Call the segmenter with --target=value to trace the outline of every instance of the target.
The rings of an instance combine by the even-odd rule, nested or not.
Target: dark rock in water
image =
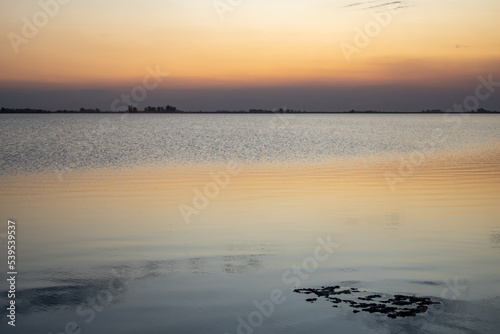
[[[371,304],[365,303],[358,303],[355,305],[353,305],[353,307],[358,308],[365,308],[375,306],[379,304],[374,303],[369,303]]]
[[[343,302],[351,304],[351,306],[354,305],[358,304],[357,303],[357,302],[350,300],[342,300]]]
[[[414,317],[418,314],[426,313],[430,305],[439,304],[441,303],[434,301],[427,297],[417,297],[414,295],[409,296],[403,295],[395,295],[391,298],[382,299],[382,294],[373,294],[365,296],[353,297],[358,301],[351,299],[343,299],[329,296],[334,295],[350,295],[363,293],[357,288],[346,288],[339,290],[341,286],[323,286],[319,289],[307,288],[299,289],[295,289],[294,292],[304,294],[315,294],[318,298],[309,298],[305,300],[312,303],[316,301],[319,297],[323,297],[328,301],[334,304],[346,303],[349,307],[354,308],[353,313],[358,313],[362,311],[370,313],[375,313],[386,314],[390,318],[395,319],[399,317]],[[331,305],[337,309],[338,305]],[[398,306],[408,306],[401,308]]]
[[[409,316],[413,317],[416,316],[416,313],[414,309],[408,309],[410,310],[405,310],[397,312],[396,311],[396,315],[397,315],[401,317],[405,317]]]
[[[417,310],[416,308],[417,313],[425,313],[428,309],[428,307],[426,306],[421,305],[417,306]]]
[[[308,294],[312,293],[312,289],[294,289],[293,292],[297,293]]]
[[[329,300],[333,303],[338,303],[342,302],[342,300],[338,298],[333,297],[329,297]]]
[[[411,305],[412,303],[408,301],[398,300],[388,300],[394,305],[404,306],[407,305]]]
[[[378,294],[374,294],[376,295],[370,295],[366,297],[359,297],[358,299],[362,300],[366,300],[367,301],[373,300],[373,298],[381,298],[382,296]]]

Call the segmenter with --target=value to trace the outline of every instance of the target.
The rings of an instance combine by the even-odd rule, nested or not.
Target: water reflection
[[[386,229],[395,230],[397,230],[400,224],[401,224],[401,220],[400,213],[396,212],[394,212],[387,216],[386,217]]]
[[[250,271],[255,271],[261,269],[263,266],[262,255],[242,255],[238,256],[224,256],[223,261],[222,270],[227,273],[235,274],[244,274]]]
[[[229,255],[214,257],[196,257],[178,260],[149,261],[137,264],[124,264],[111,267],[106,265],[85,273],[78,273],[72,270],[58,269],[48,269],[33,273],[28,272],[24,273],[26,281],[32,280],[32,284],[45,284],[42,286],[17,290],[16,297],[19,306],[17,311],[21,314],[27,314],[72,309],[87,302],[89,298],[94,298],[104,291],[112,291],[113,298],[109,301],[109,305],[121,302],[120,296],[127,293],[130,282],[166,277],[171,273],[178,272],[189,274],[205,274],[212,273],[243,274],[263,269],[264,265],[263,259],[267,254],[251,254],[247,255]],[[1,296],[0,301],[5,304],[5,296]],[[240,249],[248,249],[248,246],[241,245]],[[1,309],[0,314],[5,315],[5,310]],[[109,287],[114,285],[114,289]]]
[[[226,164],[229,160],[246,161],[251,164],[272,163],[309,163],[326,162],[335,163],[344,158],[361,157],[369,159],[375,155],[402,154],[419,150],[419,143],[427,138],[437,126],[448,127],[440,115],[335,115],[295,115],[281,126],[275,128],[276,115],[132,115],[123,120],[117,115],[0,115],[0,174],[46,173],[54,173],[56,169],[65,171],[110,168],[119,169],[142,166],[166,166]],[[497,144],[498,119],[497,115],[479,115],[468,118],[461,124],[460,131],[448,131],[445,143],[436,143],[436,150],[443,151],[451,149],[477,148]],[[102,128],[102,120],[109,120],[114,126]]]
[[[500,248],[500,233],[496,233],[492,232],[490,236],[490,241],[493,245],[494,248]]]
[[[91,274],[93,273],[78,274],[73,271],[68,271],[63,269],[53,270],[46,270],[42,272],[32,273],[28,272],[24,274],[24,280],[29,280],[31,276],[41,278],[37,283],[43,283],[44,286],[30,288],[19,288],[16,294],[16,302],[19,314],[26,314],[42,312],[50,312],[71,309],[88,302],[89,298],[98,298],[102,295],[106,295],[106,304],[112,304],[117,303],[121,300],[120,296],[127,292],[128,283],[133,279],[143,279],[147,277],[149,273],[145,267],[134,268],[127,266],[118,266],[110,270],[107,275]],[[99,268],[102,270],[110,268]],[[108,297],[112,295],[112,299]]]
[[[188,266],[192,273],[196,273],[200,274],[203,273],[208,273],[209,272],[207,266],[207,259],[205,258],[195,257],[197,258],[190,258],[188,261],[189,265]]]
[[[232,117],[211,118],[210,126],[202,122],[208,118],[196,118],[192,132],[186,119],[173,117],[171,126],[153,116],[136,119],[120,131],[123,141],[113,141],[100,153],[85,160],[61,182],[52,175],[37,174],[18,176],[0,161],[0,211],[18,220],[22,239],[23,279],[18,288],[19,314],[33,316],[20,324],[35,327],[42,318],[48,323],[95,297],[115,306],[93,324],[90,333],[107,333],[118,324],[125,324],[114,332],[134,333],[128,326],[150,326],[143,333],[184,332],[234,333],[237,325],[235,318],[255,311],[253,300],[269,298],[269,292],[276,288],[288,290],[290,285],[283,286],[282,273],[312,256],[319,236],[331,236],[341,244],[341,248],[309,274],[308,285],[328,284],[333,280],[348,285],[370,286],[373,291],[440,296],[444,277],[464,277],[477,287],[466,300],[445,300],[442,310],[436,309],[435,318],[421,317],[403,322],[346,313],[342,315],[328,313],[314,333],[336,329],[340,317],[350,324],[364,324],[362,334],[374,329],[384,333],[448,331],[492,332],[499,309],[498,291],[500,233],[498,228],[500,176],[498,146],[498,118],[471,122],[426,160],[391,191],[384,176],[387,171],[397,173],[401,158],[414,148],[415,136],[425,138],[427,129],[435,127],[432,117],[410,124],[406,118],[401,119],[400,134],[393,134],[388,145],[383,118],[376,118],[374,123],[358,117],[301,118],[303,130],[281,129],[275,135],[276,142],[260,138],[255,128],[265,123],[265,118],[258,118],[255,124]],[[235,148],[243,142],[253,154],[238,174],[187,224],[178,210],[180,204],[192,205],[196,189],[201,191],[229,158],[247,158]],[[314,313],[303,317],[304,309],[290,298],[262,328],[262,332],[273,332],[275,324],[283,324],[290,333],[312,332]],[[51,147],[30,151],[28,162],[23,158],[11,167],[21,172],[44,170],[62,144],[70,151],[76,144],[62,141]],[[123,273],[130,284],[110,297],[101,291],[109,290],[116,273]],[[465,139],[474,138],[475,145],[496,143],[487,150],[454,152]],[[380,130],[375,139],[362,131],[374,127]],[[144,162],[162,166],[146,169]],[[6,295],[0,295],[1,305],[6,303]],[[271,166],[266,162],[280,162],[284,165]],[[164,169],[176,164],[174,173]],[[411,135],[402,130],[415,128]],[[80,127],[90,126],[79,119]],[[8,153],[0,148],[0,157]],[[54,122],[64,128],[64,121]]]
[[[443,285],[443,282],[433,281],[411,281],[410,283],[422,285],[433,286],[439,286]]]

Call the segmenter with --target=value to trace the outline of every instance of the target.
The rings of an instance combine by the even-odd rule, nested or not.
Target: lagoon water
[[[0,246],[5,251],[7,218],[17,223],[17,259],[16,328],[7,325],[6,307],[1,307],[1,333],[262,333],[497,333],[500,323],[500,117],[493,115],[220,115],[0,115]],[[383,314],[355,313],[345,304],[333,309],[328,302],[307,303],[304,296],[291,291],[296,287],[319,287],[323,285],[340,285],[388,295],[400,294],[430,297],[442,303],[415,317],[392,319]],[[7,305],[6,293],[1,293],[0,305]],[[0,271],[7,273],[6,262],[2,261]]]

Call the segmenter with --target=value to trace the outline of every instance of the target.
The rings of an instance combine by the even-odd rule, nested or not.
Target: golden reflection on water
[[[226,166],[207,168],[187,168],[84,173],[76,172],[66,175],[61,182],[53,175],[33,175],[6,179],[2,177],[1,213],[19,221],[27,244],[36,252],[38,247],[50,249],[60,239],[59,250],[74,247],[75,253],[90,247],[125,247],[151,245],[174,246],[185,250],[170,250],[160,255],[166,258],[188,252],[194,267],[203,267],[203,257],[224,253],[226,245],[269,244],[268,250],[245,255],[230,251],[224,269],[230,271],[244,271],[236,261],[252,263],[259,268],[265,266],[257,255],[277,253],[285,254],[306,251],[317,236],[332,234],[343,246],[343,255],[336,259],[335,266],[378,265],[401,264],[403,260],[414,265],[451,263],[459,268],[456,257],[460,256],[468,270],[498,275],[498,269],[479,266],[498,257],[498,236],[500,232],[500,156],[496,150],[471,154],[431,156],[403,177],[399,173],[401,161],[345,161],[336,165],[290,166],[279,168],[241,166],[239,174],[227,177]],[[214,181],[213,174],[226,183],[206,204],[196,208],[193,202],[198,190],[203,193],[207,185]],[[196,214],[190,215],[188,225],[179,208],[182,204],[196,209]],[[387,181],[387,172],[401,177],[392,191]]]
[[[9,177],[2,177],[1,204],[3,212],[26,215],[39,210],[60,213],[78,210],[100,214],[151,210],[174,209],[167,218],[172,222],[178,223],[182,218],[178,211],[178,206],[184,204],[192,206],[197,189],[204,194],[205,187],[215,186],[214,177],[227,184],[217,186],[216,194],[204,210],[209,214],[263,210],[289,210],[289,217],[282,217],[282,221],[293,220],[296,212],[318,210],[328,214],[335,211],[347,218],[355,219],[365,215],[385,213],[392,215],[391,208],[397,207],[399,211],[418,208],[452,208],[461,212],[480,207],[483,213],[495,213],[500,193],[500,154],[494,151],[465,156],[442,155],[429,158],[409,172],[404,168],[400,174],[401,161],[367,163],[353,160],[332,165],[265,167],[243,166],[236,175],[229,175],[225,170],[225,166],[206,168],[182,167],[174,169],[134,170],[116,172],[108,171],[89,173],[74,172],[66,175],[62,181],[49,174]],[[201,211],[198,218],[204,219]]]

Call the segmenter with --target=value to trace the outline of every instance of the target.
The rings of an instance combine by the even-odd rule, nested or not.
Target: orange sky
[[[472,2],[467,0],[405,0],[389,6],[387,1],[267,0],[243,0],[240,5],[231,8],[226,0],[181,0],[109,1],[48,0],[34,1],[23,0],[0,5],[0,28],[5,37],[0,40],[1,85],[5,87],[97,89],[125,88],[138,83],[146,73],[146,67],[158,67],[170,74],[161,87],[175,89],[278,86],[289,85],[351,86],[372,84],[451,85],[469,85],[480,75],[491,73],[500,75],[500,41],[498,27],[500,16],[500,2],[496,0],[481,0]],[[28,24],[34,24],[37,31],[28,36]],[[362,30],[368,37],[359,37]]]

